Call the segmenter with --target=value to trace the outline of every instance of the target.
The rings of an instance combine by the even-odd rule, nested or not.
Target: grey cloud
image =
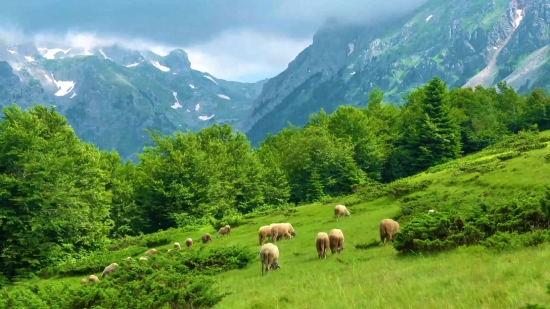
[[[4,2],[0,11],[0,22],[10,22],[26,33],[33,33],[42,31],[55,32],[92,32],[130,38],[138,38],[160,42],[171,45],[186,46],[198,45],[212,40],[218,37],[224,32],[248,30],[299,39],[310,38],[326,19],[332,18],[342,22],[367,23],[405,13],[423,4],[426,0],[291,0],[270,1],[266,0],[186,0],[47,0],[18,0]]]

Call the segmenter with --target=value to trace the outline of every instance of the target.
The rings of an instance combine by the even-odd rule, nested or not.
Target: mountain
[[[8,45],[0,41],[0,105],[5,106],[14,102],[24,108],[36,103],[53,106],[65,115],[79,137],[95,144],[101,149],[116,149],[123,158],[136,159],[145,142],[151,141],[144,129],[157,130],[169,135],[175,131],[188,129],[195,131],[215,123],[235,124],[248,112],[266,80],[255,83],[242,83],[223,80],[206,73],[191,69],[191,64],[185,51],[177,48],[164,57],[147,50],[132,50],[117,45],[89,50],[69,47],[37,46],[33,44]]]
[[[313,43],[298,55],[283,72],[268,81],[248,114],[236,125],[236,129],[244,132],[255,145],[264,138],[266,133],[276,133],[290,122],[297,126],[305,124],[309,114],[323,108],[329,113],[335,110],[339,105],[346,104],[357,106],[367,104],[366,95],[377,87],[384,91],[386,101],[403,104],[402,95],[423,84],[436,75],[453,87],[482,85],[489,86],[505,81],[521,93],[537,87],[550,88],[550,59],[549,46],[550,0],[454,0],[450,1],[428,0],[425,5],[403,19],[389,19],[384,23],[365,26],[332,24],[318,31],[313,39]]]

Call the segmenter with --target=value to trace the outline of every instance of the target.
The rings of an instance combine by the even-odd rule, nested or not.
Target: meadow
[[[352,196],[274,211],[269,214],[250,214],[227,236],[216,238],[216,231],[209,225],[188,233],[177,229],[170,231],[171,244],[156,247],[160,256],[165,255],[175,241],[181,243],[183,252],[199,250],[205,247],[225,247],[233,245],[243,245],[255,252],[259,251],[257,231],[260,226],[281,222],[291,222],[296,232],[296,237],[278,241],[281,268],[262,277],[260,261],[256,258],[243,269],[234,269],[216,275],[216,287],[226,296],[213,308],[519,308],[529,303],[550,304],[550,297],[546,292],[546,285],[550,277],[549,243],[526,247],[521,246],[499,250],[480,245],[462,246],[452,250],[436,253],[420,253],[398,254],[391,244],[383,245],[377,243],[379,239],[378,225],[383,218],[400,218],[403,197],[391,198],[386,195],[367,202],[361,202]],[[431,184],[425,189],[405,195],[427,197],[437,193],[458,197],[464,208],[476,200],[493,197],[502,199],[509,195],[549,183],[546,175],[550,174],[550,163],[546,158],[549,151],[547,147],[524,152],[509,159],[490,160],[511,151],[486,150],[405,179],[411,183],[429,180]],[[319,260],[314,244],[317,233],[323,231],[328,233],[333,228],[341,229],[346,237],[342,254],[328,254],[326,259]],[[35,279],[17,284],[62,282],[79,284],[81,276],[55,277],[48,280]],[[341,203],[346,204],[352,215],[335,220],[333,213],[334,206]],[[201,244],[200,237],[207,232],[211,233],[213,242]],[[192,248],[184,248],[186,237],[194,239]],[[549,137],[549,132],[542,132],[541,139]],[[460,173],[466,165],[471,169]],[[429,210],[432,205],[425,205]]]

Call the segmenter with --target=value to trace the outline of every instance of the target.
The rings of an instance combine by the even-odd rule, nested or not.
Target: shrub
[[[514,198],[495,198],[488,201],[483,199],[468,208],[460,209],[453,205],[454,201],[449,200],[447,205],[440,202],[438,211],[430,214],[426,213],[425,205],[426,197],[437,198],[438,194],[426,194],[415,199],[411,197],[402,207],[405,218],[410,217],[411,221],[403,225],[394,242],[395,250],[402,252],[437,251],[449,249],[462,245],[469,245],[477,243],[500,250],[518,245],[525,246],[540,244],[550,238],[550,231],[533,231],[548,228],[547,197],[541,198],[534,193],[532,194],[523,194]]]
[[[102,278],[99,283],[91,283],[84,285],[78,285],[63,283],[33,285],[26,287],[0,291],[0,308],[65,308],[69,309],[96,308],[180,308],[212,307],[224,297],[213,288],[214,280],[208,276],[193,274],[183,274],[169,267],[156,269],[144,263],[129,263],[120,266],[106,278]]]
[[[501,160],[499,161],[504,161],[512,159],[521,155],[521,152],[517,151],[513,151],[511,152],[505,153],[497,156],[497,159]]]
[[[390,198],[398,198],[409,194],[414,192],[423,190],[427,189],[432,182],[431,180],[424,180],[419,182],[403,179],[404,180],[399,180],[392,183],[387,186],[387,193]]]

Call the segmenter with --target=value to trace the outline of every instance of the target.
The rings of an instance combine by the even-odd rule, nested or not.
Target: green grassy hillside
[[[422,253],[398,254],[392,245],[378,245],[378,223],[385,218],[396,218],[405,230],[410,220],[434,208],[435,213],[452,210],[475,213],[477,205],[491,205],[518,199],[523,194],[541,194],[543,186],[549,184],[550,164],[550,148],[545,147],[550,137],[550,131],[545,131],[536,138],[543,143],[535,147],[515,139],[489,148],[479,153],[432,168],[426,172],[399,181],[410,184],[427,183],[424,187],[417,186],[416,192],[398,191],[393,183],[393,193],[369,199],[360,194],[297,207],[284,208],[268,213],[247,214],[240,225],[232,228],[231,235],[219,238],[215,237],[216,231],[209,225],[194,231],[172,230],[162,233],[171,243],[156,247],[160,257],[171,255],[167,251],[175,240],[182,245],[182,251],[198,251],[205,247],[247,246],[256,254],[259,250],[257,231],[260,226],[281,222],[291,222],[296,231],[297,237],[276,242],[280,252],[280,269],[262,277],[260,264],[257,257],[244,268],[230,270],[216,275],[216,287],[227,295],[213,308],[518,308],[528,303],[550,304],[550,297],[546,292],[546,284],[550,277],[549,244],[547,234],[525,233],[495,246],[494,240],[435,253]],[[345,236],[345,250],[340,254],[333,255],[329,252],[326,260],[318,260],[314,243],[317,232],[329,232],[334,228],[340,228]],[[32,283],[45,284],[62,282],[80,285],[81,275],[20,282],[16,286],[24,286]],[[146,248],[128,247],[128,254],[114,251],[110,262],[117,262],[126,267],[121,257],[129,255],[137,259]],[[336,221],[333,216],[333,207],[341,203],[346,204],[353,215]],[[200,238],[206,231],[213,235],[212,243],[202,244]],[[187,236],[195,241],[191,248],[183,248]]]

